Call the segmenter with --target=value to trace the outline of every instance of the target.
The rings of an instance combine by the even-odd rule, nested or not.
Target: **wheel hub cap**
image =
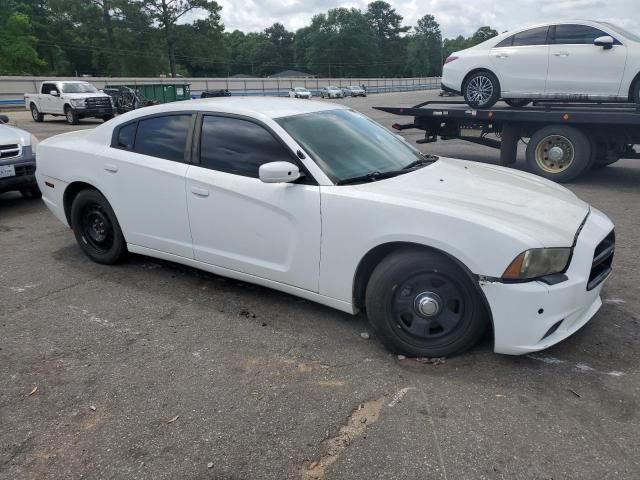
[[[558,146],[555,146],[550,149],[549,148],[548,156],[550,160],[557,161],[561,160],[564,156],[564,152],[562,148]]]
[[[436,294],[432,292],[425,292],[417,296],[415,302],[415,308],[418,314],[427,317],[431,317],[436,315],[440,312],[441,308],[441,301],[440,297]]]

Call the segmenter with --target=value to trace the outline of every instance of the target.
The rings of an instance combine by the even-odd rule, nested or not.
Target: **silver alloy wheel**
[[[31,108],[31,112],[33,120],[36,121],[38,120],[38,113],[37,107],[34,106],[36,105],[32,105]]]
[[[470,101],[477,103],[478,105],[482,105],[486,104],[493,94],[494,86],[490,78],[483,75],[478,75],[471,79],[467,86],[467,95]]]
[[[74,122],[74,118],[72,110],[69,108],[68,110],[67,108],[66,116],[68,123],[71,124]]]

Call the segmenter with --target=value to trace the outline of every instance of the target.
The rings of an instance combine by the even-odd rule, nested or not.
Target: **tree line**
[[[226,31],[221,19],[221,6],[213,0],[0,0],[0,75],[69,75],[124,76],[231,76],[236,75],[267,76],[286,69],[300,70],[314,75],[336,77],[372,77],[435,76],[440,74],[444,58],[453,51],[472,46],[498,34],[488,26],[480,27],[472,36],[443,39],[440,27],[433,14],[426,14],[413,26],[403,25],[403,17],[389,4],[381,0],[370,3],[364,11],[354,8],[336,8],[314,16],[309,25],[292,32],[278,22],[261,32]]]

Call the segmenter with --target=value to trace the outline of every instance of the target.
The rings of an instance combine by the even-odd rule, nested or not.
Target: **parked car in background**
[[[345,96],[358,97],[358,96],[365,97],[367,96],[366,92],[362,87],[355,85],[350,85],[352,86],[344,87],[342,89]]]
[[[344,94],[342,90],[340,88],[333,86],[322,87],[320,94],[322,98],[344,98]]]
[[[289,91],[288,96],[291,98],[300,98],[311,99],[312,97],[312,93],[307,89],[303,87],[295,87]]]
[[[11,191],[19,191],[25,198],[35,198],[41,195],[35,178],[36,162],[36,149],[39,143],[35,136],[24,130],[8,125],[8,117],[0,114],[0,193]]]
[[[640,102],[640,37],[610,23],[580,20],[536,25],[515,31],[504,33],[468,49],[452,53],[445,61],[441,82],[443,89],[462,94],[469,105],[482,108],[491,107],[501,98],[513,107],[521,107],[533,100],[598,101]]]
[[[481,163],[427,156],[369,118],[343,106],[325,102],[299,102],[292,99],[233,97],[158,105],[130,112],[96,128],[52,137],[39,144],[37,177],[46,204],[59,220],[73,229],[80,248],[95,262],[110,264],[120,261],[129,252],[156,257],[287,292],[353,314],[364,309],[375,333],[392,351],[416,357],[436,357],[460,353],[477,342],[490,328],[496,353],[522,354],[547,348],[579,330],[601,307],[600,291],[611,270],[615,241],[611,220],[560,185],[530,174]]]
[[[85,81],[44,81],[41,85],[39,94],[24,94],[26,109],[31,111],[32,119],[37,122],[42,122],[45,115],[64,116],[69,124],[76,125],[81,118],[94,117],[107,121],[114,117],[114,104],[111,96],[99,91],[96,87]]]

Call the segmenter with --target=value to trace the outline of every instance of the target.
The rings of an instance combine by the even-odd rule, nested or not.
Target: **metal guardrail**
[[[0,77],[0,107],[20,106],[24,104],[24,93],[37,92],[41,82],[48,80],[85,80],[93,84],[100,89],[106,85],[127,84],[131,85],[187,83],[191,85],[191,98],[199,98],[201,92],[207,90],[227,89],[235,96],[287,96],[290,89],[297,87],[304,87],[310,90],[313,95],[319,96],[321,88],[330,85],[340,87],[345,87],[351,85],[365,85],[368,94],[439,89],[440,85],[440,77],[400,78],[245,78],[133,78],[83,77],[79,78],[71,77]]]

